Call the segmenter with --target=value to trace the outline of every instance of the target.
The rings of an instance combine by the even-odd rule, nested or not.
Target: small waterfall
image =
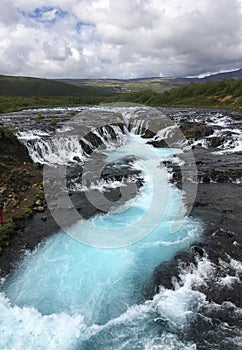
[[[127,131],[123,124],[106,125],[98,128],[93,128],[83,137],[82,137],[76,133],[75,128],[63,133],[61,128],[55,135],[52,131],[52,134],[40,130],[34,132],[25,130],[17,133],[17,137],[24,143],[28,150],[29,154],[34,162],[42,164],[55,165],[63,165],[74,162],[75,163],[83,163],[91,153],[100,147],[111,149],[124,144]]]
[[[54,138],[51,137],[47,137],[35,140],[27,140],[27,142],[24,142],[26,146],[33,161],[37,163],[44,164],[57,164],[61,165],[78,160],[84,161],[85,156],[77,136],[71,136],[63,137],[59,136]]]
[[[145,129],[147,129],[148,125],[148,122],[143,119],[144,120],[140,119],[138,119],[131,122],[133,123],[129,125],[129,129],[131,133],[138,135],[142,135],[143,134]]]
[[[18,132],[17,136],[26,146],[33,161],[41,164],[56,165],[62,165],[70,163],[83,163],[89,156],[92,152],[101,147],[104,149],[112,149],[123,145],[127,140],[127,136],[129,133],[141,136],[145,138],[166,138],[176,129],[165,118],[161,117],[160,113],[152,110],[152,114],[147,120],[147,110],[143,108],[125,109],[109,109],[105,110],[86,110],[79,114],[75,119],[71,119],[54,130],[49,128],[46,131],[46,126],[43,125],[44,130],[37,130],[22,130]],[[165,132],[161,132],[164,128]]]

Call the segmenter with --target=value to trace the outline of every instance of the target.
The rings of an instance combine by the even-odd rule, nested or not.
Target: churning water
[[[169,177],[165,168],[159,166],[160,162],[171,158],[176,150],[166,149],[155,150],[157,157],[150,162],[149,153],[152,146],[145,146],[140,136],[128,135],[126,143],[118,148],[106,152],[108,162],[112,162],[128,155],[136,155],[135,167],[142,170],[145,182],[135,199],[109,213],[96,216],[87,220],[80,220],[70,228],[73,238],[61,231],[52,236],[27,255],[15,270],[2,284],[2,291],[0,295],[0,349],[46,349],[50,350],[65,349],[93,350],[124,349],[128,350],[139,349],[196,349],[196,345],[185,341],[181,334],[189,325],[190,320],[195,318],[200,305],[207,303],[204,295],[192,289],[193,279],[200,279],[212,269],[209,263],[206,259],[200,261],[196,272],[191,273],[187,272],[181,277],[184,283],[173,290],[161,288],[152,300],[146,300],[146,290],[151,280],[155,267],[164,261],[169,261],[177,251],[188,247],[195,239],[199,239],[202,229],[200,223],[190,217],[186,218],[180,228],[173,233],[172,227],[174,219],[182,206],[182,192],[169,183]],[[107,249],[99,248],[98,236],[103,240],[107,231],[109,236],[119,236],[122,229],[124,235],[131,234],[130,227],[134,231],[143,230],[146,234],[137,235],[133,232],[134,238],[130,244]],[[81,243],[82,238],[89,235],[97,242],[97,247]],[[145,222],[141,220],[146,214],[147,218]],[[138,161],[141,154],[143,161]],[[154,187],[159,190],[154,194]]]

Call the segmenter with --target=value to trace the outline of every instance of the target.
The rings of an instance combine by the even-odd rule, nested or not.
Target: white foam
[[[231,258],[230,265],[234,270],[235,272],[239,274],[240,273],[242,272],[242,262],[235,259]]]
[[[234,276],[226,275],[226,276],[219,279],[218,284],[222,285],[220,286],[226,287],[230,289],[232,288],[234,283],[237,282],[241,281],[240,280],[239,278]]]
[[[233,120],[229,117],[227,116],[223,116],[223,114],[219,113],[218,114],[214,115],[216,116],[210,117],[211,122],[207,122],[207,125],[222,127],[222,128],[227,126],[228,124],[232,123]]]
[[[16,306],[11,307],[5,296],[1,292],[0,297],[0,326],[1,330],[0,347],[3,350],[11,350],[9,349],[20,350],[45,349],[52,350],[63,349],[63,350],[75,347],[82,331],[86,328],[83,322],[83,318],[80,314],[72,317],[63,313],[46,316],[42,316],[35,308],[20,308]]]
[[[29,131],[21,131],[17,133],[17,135],[18,139],[22,141],[29,140],[38,140],[42,138],[43,137],[50,136],[50,134],[48,132],[40,130],[33,130]]]
[[[183,271],[179,276],[181,283],[174,282],[175,290],[171,290],[161,287],[160,293],[154,298],[157,302],[157,308],[162,319],[164,319],[170,323],[173,327],[185,327],[196,314],[201,306],[207,304],[206,297],[204,294],[193,289],[192,287],[206,284],[206,280],[212,276],[214,269],[211,263],[207,258],[198,261],[197,267],[193,266],[190,266],[187,271]]]

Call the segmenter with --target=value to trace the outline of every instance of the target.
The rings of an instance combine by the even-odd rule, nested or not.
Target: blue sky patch
[[[81,32],[82,28],[86,27],[89,26],[87,27],[91,27],[95,28],[96,27],[95,24],[93,24],[89,22],[86,22],[80,21],[76,23],[76,30],[79,32]]]
[[[54,23],[59,19],[64,18],[68,13],[64,11],[60,10],[62,9],[58,7],[44,7],[40,8],[36,8],[33,12],[21,12],[24,16],[35,19],[37,21],[43,23]]]

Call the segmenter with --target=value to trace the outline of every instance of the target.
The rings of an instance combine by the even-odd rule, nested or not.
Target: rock
[[[180,126],[180,128],[186,138],[198,139],[199,138],[204,138],[204,137],[212,135],[214,132],[214,131],[213,127],[209,126],[208,126],[204,123],[193,122],[185,121]]]
[[[42,206],[42,201],[39,199],[35,201],[35,204],[38,208],[38,206]]]
[[[39,206],[34,208],[36,210],[34,211],[40,212],[44,212],[45,208],[43,206]]]
[[[218,136],[216,137],[209,137],[207,140],[209,147],[217,148],[218,147],[222,145],[223,145],[223,144],[225,141],[224,137]]]
[[[165,148],[169,147],[164,139],[159,139],[161,140],[152,140],[147,142],[147,144],[153,145],[156,148]]]
[[[0,186],[0,194],[3,194],[7,189],[7,187],[6,186],[2,186],[1,188]]]
[[[199,201],[195,201],[194,206],[195,207],[205,207],[209,205],[209,203],[207,202]]]
[[[81,162],[81,160],[78,156],[74,156],[73,159],[73,161],[80,162]]]
[[[167,288],[165,289],[170,289],[175,290],[174,284],[174,280],[180,282],[180,278],[179,275],[181,271],[181,268],[185,268],[191,265],[191,264],[196,265],[196,260],[195,262],[194,255],[195,257],[194,251],[190,250],[190,252],[182,251],[176,254],[172,261],[168,262],[164,262],[157,266],[154,272],[152,277],[152,281],[150,287],[149,295],[152,298],[158,291],[160,286]],[[181,264],[182,261],[182,266]]]
[[[152,138],[157,134],[152,131],[148,129],[146,130],[145,131],[142,135],[141,137],[144,138]]]
[[[199,255],[200,258],[204,257],[205,253],[204,249],[198,246],[193,246],[192,245],[191,250],[195,255]]]
[[[113,140],[117,139],[117,136],[112,126],[113,125],[107,125],[96,129],[97,133],[95,133],[91,131],[82,139],[79,142],[81,146],[85,153],[90,155],[93,151],[102,145],[103,145],[103,142],[102,135],[105,139],[106,132],[110,135]],[[121,132],[124,133],[124,125],[121,123],[115,123],[116,128],[117,126],[119,127]],[[86,144],[85,140],[86,141],[88,142]],[[92,147],[90,145],[91,143]]]

